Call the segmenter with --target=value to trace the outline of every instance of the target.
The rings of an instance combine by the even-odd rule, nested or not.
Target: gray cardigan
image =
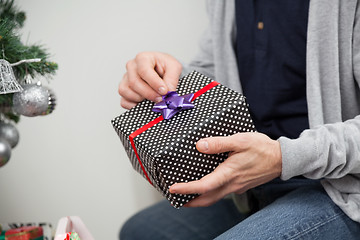
[[[360,222],[360,94],[359,86],[360,80],[360,23],[359,0],[310,0],[307,45],[307,98],[310,129],[304,131],[297,140],[284,137],[278,139],[281,145],[283,166],[281,179],[285,180],[301,175],[313,179],[323,179],[322,183],[329,196],[351,219]],[[188,66],[184,66],[183,74],[195,69],[207,75],[227,86],[240,92],[242,91],[240,83],[234,46],[236,33],[234,0],[208,0],[207,7],[209,18],[209,27],[202,38],[199,52],[195,58]]]

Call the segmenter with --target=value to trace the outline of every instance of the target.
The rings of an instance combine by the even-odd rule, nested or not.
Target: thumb
[[[227,152],[235,151],[236,149],[236,141],[234,141],[233,136],[229,136],[225,137],[212,137],[199,140],[196,145],[197,150],[203,153],[210,154],[222,153]]]

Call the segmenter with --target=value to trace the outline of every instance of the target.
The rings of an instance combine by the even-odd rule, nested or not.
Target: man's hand
[[[118,91],[121,96],[121,106],[127,109],[134,107],[138,103],[145,99],[145,98],[152,101],[157,102],[162,101],[161,96],[166,94],[169,91],[175,91],[182,69],[182,65],[173,57],[167,54],[156,52],[143,52],[138,54],[135,58],[129,61],[126,65],[127,72],[125,73],[121,82],[120,82]]]
[[[210,154],[225,152],[230,152],[228,158],[222,163],[211,173],[205,176],[199,180],[186,183],[177,183],[171,186],[169,190],[171,193],[184,194],[200,194],[200,196],[189,202],[184,206],[191,207],[208,206],[216,202],[228,194],[233,192],[242,193],[249,189],[265,183],[281,175],[282,166],[281,151],[279,142],[271,139],[265,135],[260,133],[240,133],[227,137],[214,137],[203,139],[197,142],[196,146],[199,151],[203,153]]]

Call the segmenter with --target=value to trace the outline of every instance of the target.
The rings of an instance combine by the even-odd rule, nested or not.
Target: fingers
[[[126,65],[127,71],[122,80],[119,86],[119,90],[118,91],[122,98],[121,105],[128,108],[141,101],[145,98],[155,102],[162,101],[161,96],[166,94],[167,92],[176,90],[176,87],[182,70],[182,66],[176,59],[169,55],[163,53],[153,52],[144,52],[138,54],[134,59],[129,61]]]
[[[156,57],[156,63],[155,70],[157,73],[163,80],[167,86],[168,87],[168,91],[175,91],[178,83],[178,80],[181,74],[182,70],[182,66],[176,59],[169,55],[161,53],[158,53],[160,56]],[[161,56],[162,55],[166,56],[166,62],[164,62],[164,60]]]
[[[155,70],[154,70],[156,66],[156,60],[150,56],[138,54],[136,58],[135,58],[137,70],[136,71],[137,75],[145,82],[157,93],[160,95],[164,95],[168,92],[168,88],[164,81],[163,80]]]
[[[253,133],[238,133],[233,135],[224,137],[212,137],[199,140],[196,145],[197,150],[203,153],[210,154],[222,153],[227,152],[240,152],[245,150],[249,148],[254,142]]]
[[[254,133],[240,133],[227,137],[213,137],[200,140],[196,146],[199,151],[206,153],[232,152],[226,160],[222,163],[211,173],[196,181],[185,183],[174,184],[169,190],[171,193],[182,194],[200,194],[200,196],[186,205],[191,207],[200,206],[207,206],[212,204],[229,193],[234,192],[243,193],[249,189],[265,183],[281,175],[281,151],[280,144],[276,141],[272,140],[264,134]]]
[[[168,91],[172,91],[176,90],[177,83],[182,70],[182,66],[176,59],[171,56],[167,54],[159,53],[154,53],[150,54],[145,52],[146,53],[141,53],[136,56],[135,61],[137,65],[137,71],[140,77],[152,87],[154,91],[161,95],[165,95]]]
[[[211,205],[215,203],[230,193],[231,193],[231,191],[229,185],[224,185],[226,186],[222,186],[214,190],[207,193],[201,195],[184,205],[186,207],[206,207]]]
[[[137,102],[131,102],[125,99],[126,98],[121,98],[121,107],[122,107],[126,109],[130,109],[136,106],[137,104]]]
[[[122,96],[121,104],[124,108],[123,103],[126,103],[136,103],[140,102],[146,98],[152,101],[157,102],[162,100],[161,96],[158,94],[148,85],[144,81],[140,79],[140,77],[136,75],[137,74],[133,72],[131,73],[126,73],[123,78],[119,85],[118,93]],[[129,104],[125,104],[126,107]],[[130,105],[134,106],[134,104]],[[127,109],[129,109],[128,106]]]
[[[129,85],[128,80],[127,74],[125,74],[122,80],[119,85],[118,92],[121,96],[129,101],[134,102],[139,102],[145,99],[143,97],[132,89],[131,89]]]
[[[131,89],[129,88],[127,75],[126,73],[123,77],[123,78],[119,85],[118,90],[119,95],[122,96],[121,99],[121,106],[126,109],[130,109],[135,106],[136,106],[136,104],[144,99],[143,97],[135,92]]]
[[[159,94],[155,91],[144,81],[138,76],[136,75],[133,76],[129,74],[129,78],[132,78],[131,82],[129,79],[128,84],[128,86],[129,88],[143,98],[140,100],[142,100],[145,98],[152,101],[157,102],[162,99],[160,94]]]
[[[184,194],[203,194],[214,190],[222,186],[231,181],[232,177],[232,169],[227,167],[225,162],[217,167],[213,172],[203,177],[199,180],[189,182],[185,183],[177,183],[171,186],[169,190],[171,193]]]
[[[196,145],[197,150],[203,153],[209,154],[222,153],[226,152],[235,151],[236,149],[236,144],[232,136],[227,136],[229,137],[212,137],[199,140]]]
[[[166,71],[165,72],[163,76],[164,81],[168,87],[169,91],[175,91],[178,83],[179,77],[181,74],[182,70],[182,66],[179,64],[174,64],[174,67],[170,68]]]

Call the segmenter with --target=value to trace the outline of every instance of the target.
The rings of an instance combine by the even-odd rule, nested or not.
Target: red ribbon
[[[145,125],[133,132],[129,137],[130,142],[133,149],[140,165],[143,172],[144,172],[145,176],[151,185],[153,185],[141,161],[135,146],[134,142],[134,138],[145,131],[163,120],[163,118],[164,117],[160,116],[155,119],[151,121]],[[193,101],[198,97],[212,88],[218,85],[219,83],[215,81],[213,81],[195,93],[191,101]]]

